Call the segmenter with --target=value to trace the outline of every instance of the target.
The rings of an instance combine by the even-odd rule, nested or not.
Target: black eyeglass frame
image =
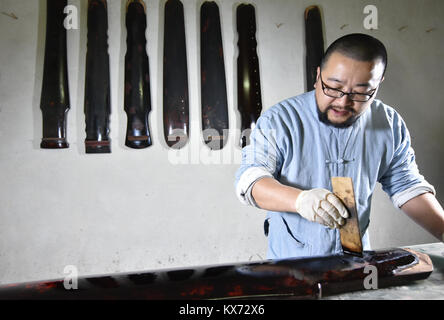
[[[322,75],[320,72],[320,77],[322,89],[323,92],[326,96],[339,99],[346,95],[348,96],[350,100],[358,102],[366,102],[370,100],[372,98],[376,91],[379,86],[379,85],[375,88],[370,91],[374,91],[370,94],[359,93],[353,92],[344,92],[338,89],[332,88],[326,85],[322,79]],[[334,90],[332,91],[338,92],[339,96],[332,96],[326,93],[324,89]],[[354,95],[360,95],[368,97],[367,100],[358,100],[353,98]]]

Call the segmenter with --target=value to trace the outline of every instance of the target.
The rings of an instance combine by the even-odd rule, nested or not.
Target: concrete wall
[[[79,9],[79,29],[68,31],[69,69],[71,108],[68,114],[68,131],[69,149],[53,151],[39,149],[42,126],[39,106],[44,52],[46,2],[42,0],[0,0],[0,178],[0,283],[35,280],[62,277],[65,265],[75,265],[81,275],[265,259],[266,243],[262,230],[264,211],[243,206],[236,199],[233,189],[234,174],[240,161],[240,150],[237,146],[238,134],[234,130],[224,151],[209,152],[201,141],[200,129],[199,60],[199,0],[184,0],[187,42],[191,128],[191,142],[179,154],[164,147],[162,129],[162,77],[163,1],[147,1],[148,17],[147,46],[150,63],[153,110],[149,119],[155,144],[147,150],[132,150],[124,146],[126,118],[123,108],[123,80],[126,31],[124,25],[124,1],[109,0],[109,31],[112,111],[111,120],[112,155],[85,155],[84,150],[84,120],[83,109],[86,42],[86,0],[68,1]],[[342,35],[353,32],[368,32],[386,43],[389,53],[389,68],[378,97],[399,110],[409,126],[421,171],[437,189],[439,199],[443,203],[444,173],[441,169],[444,156],[442,123],[444,106],[442,62],[444,55],[442,36],[444,4],[443,0],[376,0],[371,2],[358,0],[318,0],[323,12],[326,44]],[[304,91],[303,11],[313,1],[293,0],[253,0],[257,11],[259,53],[263,104],[265,109],[281,100]],[[386,195],[378,188],[373,199],[370,233],[374,248],[416,244],[437,241],[392,206]],[[237,2],[233,0],[220,0],[230,121],[231,129],[239,128],[239,117],[236,112],[236,63],[235,10]],[[378,30],[365,30],[363,8],[368,4],[377,5],[379,22]],[[13,13],[18,19],[5,15]]]

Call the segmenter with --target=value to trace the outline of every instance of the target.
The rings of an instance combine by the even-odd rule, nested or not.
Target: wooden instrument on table
[[[294,258],[278,260],[267,260],[255,262],[217,265],[191,268],[149,271],[79,277],[76,282],[78,289],[72,290],[65,289],[66,279],[2,285],[0,289],[0,299],[175,299],[198,299],[245,298],[264,299],[268,298],[293,299],[312,299],[335,294],[367,289],[365,279],[369,274],[366,269],[372,265],[377,272],[377,288],[401,285],[427,278],[433,270],[433,265],[428,255],[408,249],[395,249],[376,251],[364,251],[361,257],[349,254],[342,254],[304,258]]]

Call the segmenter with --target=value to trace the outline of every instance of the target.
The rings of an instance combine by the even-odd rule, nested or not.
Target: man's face
[[[380,83],[383,79],[384,65],[380,60],[374,61],[359,61],[348,57],[338,52],[332,53],[322,71],[318,67],[317,76],[317,80],[315,84],[315,94],[319,112],[320,120],[330,125],[337,127],[346,127],[352,125],[358,118],[371,104],[375,97]],[[353,92],[354,93],[373,94],[372,98],[365,102],[352,101],[348,95],[345,95],[340,98],[333,98],[326,95],[323,90],[321,80],[321,76],[324,85],[330,88],[337,89],[347,93]]]

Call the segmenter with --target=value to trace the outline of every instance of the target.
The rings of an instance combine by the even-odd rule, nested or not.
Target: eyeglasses
[[[322,88],[324,94],[332,98],[340,98],[346,95],[348,96],[350,100],[358,102],[366,102],[372,98],[372,97],[375,93],[377,88],[371,90],[371,93],[368,94],[351,92],[349,93],[344,92],[338,89],[333,88],[329,87],[324,83],[322,79],[322,75],[320,73],[320,77]]]

